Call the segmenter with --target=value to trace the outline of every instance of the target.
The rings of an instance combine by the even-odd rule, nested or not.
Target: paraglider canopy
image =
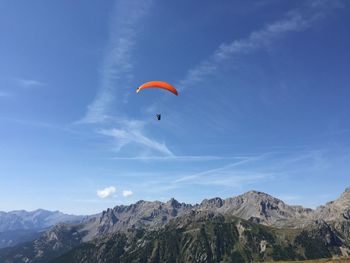
[[[175,87],[168,83],[163,81],[149,81],[151,82],[147,82],[138,87],[136,90],[137,93],[144,89],[149,88],[158,88],[166,90],[178,96],[178,92]],[[162,120],[161,119],[161,115],[160,113],[155,115],[158,121]]]
[[[178,92],[175,87],[170,84],[166,82],[160,81],[149,81],[151,82],[147,82],[138,87],[136,90],[137,93],[146,88],[159,88],[167,90],[171,92],[177,96],[178,96]]]

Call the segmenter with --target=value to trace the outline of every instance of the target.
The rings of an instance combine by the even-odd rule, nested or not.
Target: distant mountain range
[[[24,210],[13,211],[9,212],[0,212],[0,248],[12,246],[20,242],[32,240],[40,235],[40,233],[58,223],[80,223],[87,217],[83,216],[68,215],[57,211],[49,211],[41,209],[33,211],[29,212]]]
[[[6,248],[0,250],[0,262],[82,262],[224,262],[246,262],[272,260],[287,260],[310,259],[337,256],[348,256],[350,252],[350,187],[339,198],[314,210],[297,206],[291,206],[265,193],[253,191],[227,199],[216,198],[203,200],[200,204],[193,205],[182,203],[172,199],[165,203],[157,201],[152,202],[142,201],[126,206],[117,206],[98,215],[83,219],[79,218],[78,223],[62,223],[55,225],[33,241]]]

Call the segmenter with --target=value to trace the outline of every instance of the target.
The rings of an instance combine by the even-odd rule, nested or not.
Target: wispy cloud
[[[73,129],[70,125],[59,124],[55,123],[46,122],[34,120],[30,120],[20,119],[10,118],[0,117],[0,120],[3,121],[19,124],[25,126],[31,126],[40,129],[49,129],[57,131],[69,133],[77,135],[83,135],[86,133],[81,131]]]
[[[152,4],[153,0],[131,0],[125,1],[121,0],[116,2],[110,25],[109,40],[107,44],[99,71],[100,73],[100,85],[97,94],[92,103],[88,106],[84,117],[77,123],[102,124],[111,119],[110,109],[113,103],[118,102],[117,106],[124,103],[129,93],[129,84],[132,78],[133,63],[132,54],[135,49],[137,42],[137,34],[143,19],[147,14]],[[146,136],[143,122],[129,119],[120,112],[117,117],[113,116],[114,128],[104,129],[100,129],[98,133],[115,139],[117,152],[127,145],[136,145],[140,148],[150,150],[168,156],[173,155],[166,145]]]
[[[293,204],[300,203],[304,205],[310,206],[310,198],[301,187],[306,178],[311,181],[319,180],[321,176],[334,173],[336,164],[326,169],[320,168],[326,160],[334,158],[332,153],[324,151],[303,149],[281,152],[269,152],[251,155],[236,161],[228,161],[225,165],[223,161],[208,163],[206,167],[200,170],[188,171],[187,165],[182,169],[177,164],[175,169],[169,169],[170,166],[164,166],[160,165],[156,173],[149,173],[144,171],[139,174],[123,174],[126,178],[134,177],[132,188],[136,192],[138,197],[145,199],[158,199],[160,195],[164,195],[168,198],[172,196],[183,198],[189,193],[187,198],[192,202],[198,198],[208,197],[208,193],[221,197],[248,190],[253,189],[264,191],[272,194],[284,200]],[[281,188],[290,187],[291,191],[285,193],[279,192]],[[315,203],[320,204],[316,197]]]
[[[196,180],[203,177],[208,176],[215,174],[215,175],[225,173],[228,171],[232,171],[233,168],[251,162],[264,158],[267,154],[261,154],[263,155],[248,157],[244,158],[241,160],[222,166],[218,168],[207,170],[194,174],[182,177],[175,180],[174,183],[181,183],[183,182]]]
[[[100,190],[96,190],[98,191],[96,192],[98,197],[102,198],[106,198],[110,196],[116,192],[116,188],[114,186],[110,186]]]
[[[12,96],[13,94],[9,92],[4,91],[0,91],[0,98],[8,98]]]
[[[306,172],[313,174],[324,168],[324,159],[327,152],[319,151],[300,151],[296,152],[270,152],[249,156],[243,157],[239,160],[215,168],[203,170],[203,171],[190,174],[180,175],[166,183],[166,189],[174,189],[192,185],[203,186],[217,186],[235,188],[241,188],[251,184],[258,183],[268,180],[287,178],[292,175],[295,176]],[[164,190],[164,178],[158,186],[155,181],[150,188]],[[295,195],[289,195],[289,200],[299,198]]]
[[[21,87],[25,88],[29,88],[45,86],[46,84],[38,80],[30,79],[16,79],[17,84]]]
[[[39,87],[46,86],[46,83],[42,82],[38,80],[31,79],[13,78],[11,79],[10,80],[10,86],[13,86],[13,89],[10,90],[9,88],[2,90],[0,90],[0,99],[3,98],[9,98],[16,97],[19,91],[23,91],[23,89],[25,89],[29,90],[33,88],[37,88]]]
[[[113,16],[110,27],[110,38],[106,48],[102,63],[100,70],[100,88],[93,102],[88,106],[86,114],[80,122],[87,123],[97,123],[105,121],[108,117],[108,112],[117,95],[121,96],[117,91],[123,89],[130,80],[132,76],[132,70],[133,66],[132,59],[132,52],[135,47],[136,43],[137,28],[139,27],[142,19],[146,14],[151,5],[152,0],[129,0],[127,1],[118,1],[115,6]],[[119,98],[121,102],[125,98]]]
[[[165,143],[160,143],[157,141],[145,136],[143,131],[144,123],[140,121],[123,121],[123,125],[121,125],[121,128],[105,129],[101,129],[99,132],[100,134],[113,137],[117,141],[117,146],[116,150],[119,151],[125,146],[129,144],[134,144],[142,147],[145,149],[151,150],[166,156],[172,156],[174,155],[168,148]]]
[[[203,81],[204,78],[214,73],[223,62],[233,58],[235,55],[251,53],[256,50],[269,47],[275,41],[290,32],[297,32],[304,31],[311,27],[315,22],[324,18],[332,11],[336,8],[342,7],[341,1],[321,0],[307,1],[303,7],[288,12],[282,19],[266,25],[261,29],[253,32],[246,38],[238,39],[228,43],[222,43],[213,53],[210,57],[204,60],[198,65],[189,71],[184,79],[180,81],[176,86],[181,87],[184,89],[197,83]]]
[[[246,157],[238,156],[225,156],[205,155],[171,155],[167,156],[145,156],[125,157],[113,157],[113,159],[117,160],[146,161],[182,161],[186,162],[199,161],[197,162],[205,161],[209,161],[228,160],[232,160],[234,159],[239,160],[244,158]]]
[[[263,159],[270,154],[263,154],[257,156],[247,157],[243,159],[236,162],[230,163],[221,167],[207,170],[197,173],[189,175],[183,176],[173,181],[173,183],[178,184],[189,184],[212,185],[218,185],[235,187],[239,186],[244,183],[252,182],[263,179],[272,175],[272,173],[252,171],[242,170],[236,169],[245,164],[249,163],[253,163]]]
[[[274,175],[270,173],[249,173],[237,172],[235,173],[231,171],[227,171],[229,172],[221,173],[218,178],[214,178],[209,176],[207,176],[198,181],[196,184],[201,185],[214,186],[231,187],[240,188],[248,184],[257,183],[272,177]]]

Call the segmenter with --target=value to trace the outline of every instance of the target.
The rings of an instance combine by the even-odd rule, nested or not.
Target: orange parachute
[[[142,90],[146,88],[159,88],[167,90],[171,92],[177,96],[178,96],[178,92],[175,87],[166,82],[160,81],[151,81],[143,84],[136,89],[136,92],[140,92]]]

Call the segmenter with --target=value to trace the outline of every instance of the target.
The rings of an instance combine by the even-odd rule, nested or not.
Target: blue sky
[[[314,207],[336,198],[350,183],[350,125],[349,121],[350,45],[350,7],[348,1],[326,0],[294,1],[268,0],[264,1],[228,0],[219,1],[198,0],[161,1],[157,0],[61,1],[57,2],[4,0],[0,2],[0,183],[0,211],[43,208],[78,214],[96,213],[119,204],[128,204],[141,199],[165,201],[173,197],[182,202],[196,203],[205,198],[234,196],[253,189],[266,192],[282,199],[288,203]],[[135,89],[142,83],[151,80],[165,80],[179,89],[179,97],[163,90],[149,89],[136,94]],[[162,121],[156,121],[155,113],[162,113]]]

